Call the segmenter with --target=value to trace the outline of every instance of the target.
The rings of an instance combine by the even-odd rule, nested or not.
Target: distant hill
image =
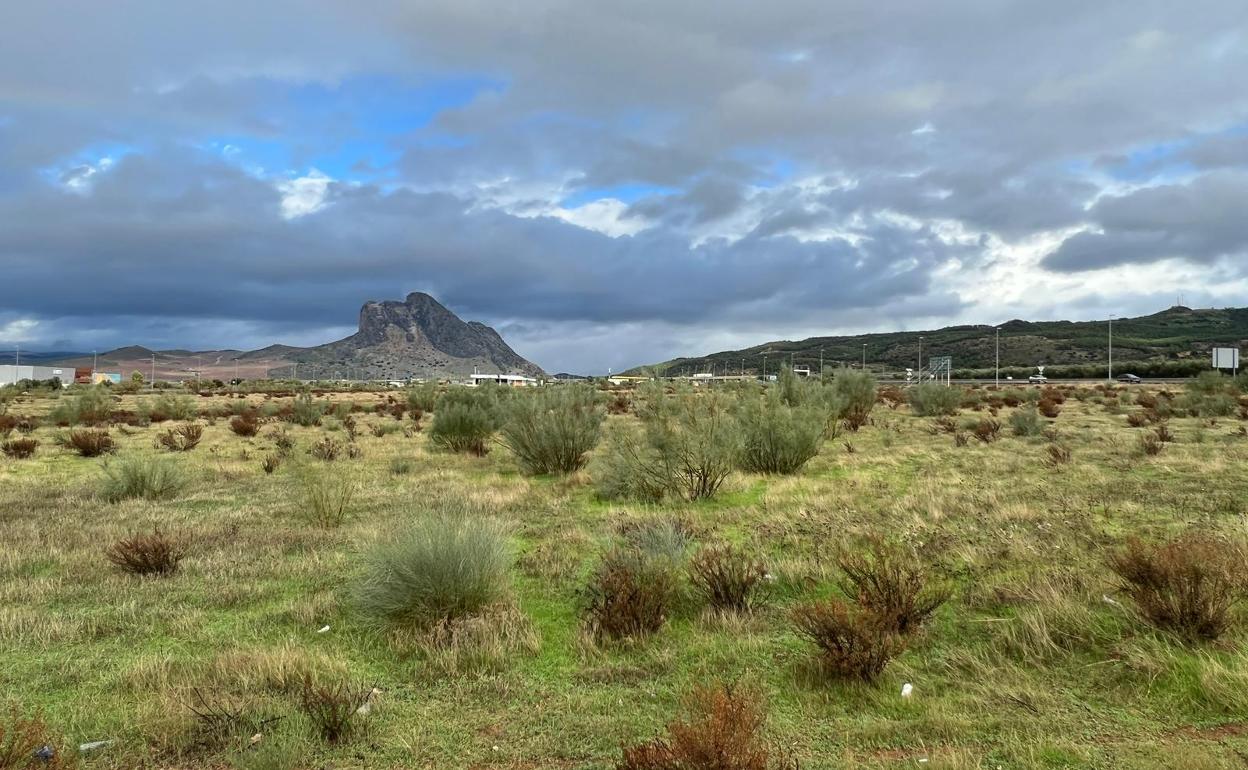
[[[128,346],[98,354],[98,367],[105,371],[138,372],[150,377],[154,365],[157,380],[180,380],[197,375],[214,379],[278,377],[379,379],[430,378],[462,378],[474,373],[514,373],[544,378],[544,370],[513,351],[495,330],[478,322],[465,322],[428,294],[415,292],[402,301],[368,301],[361,307],[358,332],[341,340],[307,348],[276,344],[252,351],[226,350],[195,351],[181,350],[154,351],[140,346]],[[44,358],[68,366],[92,366],[95,355],[76,353]]]
[[[955,372],[983,371],[994,367],[994,326],[972,325],[929,330],[811,338],[799,341],[776,341],[749,348],[676,359],[629,371],[648,369],[661,373],[694,372],[760,373],[766,356],[768,369],[773,372],[782,360],[818,371],[821,349],[824,366],[859,365],[865,354],[869,369],[894,372],[918,365],[920,338],[925,363],[932,356],[951,355]],[[1198,309],[1176,306],[1153,315],[1113,320],[1115,371],[1122,372],[1130,364],[1142,374],[1188,373],[1208,366],[1212,346],[1242,346],[1248,339],[1248,308]],[[1105,366],[1107,356],[1108,320],[1033,322],[1013,319],[1000,325],[1001,366],[1034,371],[1034,366],[1068,367],[1068,375],[1051,370],[1059,376],[1078,376],[1081,368],[1090,372]]]

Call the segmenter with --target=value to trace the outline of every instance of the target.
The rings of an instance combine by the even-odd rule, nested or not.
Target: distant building
[[[534,378],[522,375],[514,374],[479,374],[475,373],[471,375],[470,384],[475,386],[485,383],[495,383],[515,387],[533,386],[539,384],[538,380]]]
[[[73,383],[74,369],[65,367],[13,365],[0,365],[0,386],[14,384],[23,380],[44,381],[54,379],[59,379],[63,387]]]

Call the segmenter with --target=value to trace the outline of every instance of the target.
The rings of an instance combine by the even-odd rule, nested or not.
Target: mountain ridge
[[[357,332],[342,339],[310,347],[297,347],[277,343],[253,350],[154,350],[134,344],[98,354],[99,368],[149,374],[154,363],[157,379],[179,379],[194,375],[219,379],[299,376],[323,378],[388,379],[465,377],[475,372],[515,374],[544,378],[544,370],[516,353],[492,327],[476,321],[464,321],[426,292],[411,292],[402,300],[368,300],[361,306]],[[78,354],[57,363],[67,366],[92,366],[97,357],[91,354]]]
[[[630,369],[627,374],[649,370],[661,374],[714,371],[760,374],[765,359],[770,372],[783,360],[818,370],[821,350],[824,367],[829,368],[843,364],[861,365],[865,344],[868,369],[895,371],[918,367],[920,337],[925,364],[931,356],[950,355],[954,371],[986,370],[994,367],[994,328],[1000,329],[1001,367],[1104,366],[1108,359],[1109,319],[1085,321],[1030,321],[1012,319],[995,326],[984,324],[961,324],[936,329],[812,337],[797,341],[779,340],[740,349],[679,358]],[[1220,344],[1243,346],[1248,340],[1248,308],[1196,309],[1177,305],[1154,314],[1114,320],[1114,362],[1184,365],[1190,368],[1203,361],[1207,367],[1210,349]]]

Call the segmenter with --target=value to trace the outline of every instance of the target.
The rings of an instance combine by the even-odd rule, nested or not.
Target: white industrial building
[[[495,383],[515,387],[532,386],[538,384],[538,379],[517,374],[485,374],[473,373],[470,381],[472,385],[479,385],[485,383]]]
[[[0,365],[0,386],[14,384],[23,380],[43,381],[58,378],[63,386],[67,386],[73,383],[75,372],[74,367],[65,367],[14,365]]]

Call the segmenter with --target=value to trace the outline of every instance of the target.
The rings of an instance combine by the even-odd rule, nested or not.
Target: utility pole
[[[862,368],[864,372],[866,369],[866,343],[862,343]]]
[[[763,355],[763,364],[762,379],[765,383],[767,380],[767,355],[765,352]]]
[[[98,365],[98,351],[93,351],[93,356],[92,379],[94,383],[95,376]]]
[[[746,359],[742,358],[741,363],[741,376],[744,377],[745,373],[745,360]]]
[[[923,378],[922,373],[923,369],[922,346],[924,337],[920,334],[918,349],[918,370],[920,382]]]
[[[824,348],[820,347],[819,371],[819,375],[821,382],[824,376]]]
[[[151,382],[150,387],[154,389],[156,380],[156,356],[154,352],[151,357]]]
[[[1000,383],[999,372],[1000,363],[999,350],[999,327],[994,328],[995,348],[995,384],[998,388]]]
[[[1112,326],[1113,316],[1111,315],[1109,319],[1108,346],[1108,381],[1112,383],[1113,379],[1113,360],[1112,355],[1113,351],[1112,342]]]
[[[15,366],[20,367],[20,343],[15,343]]]

